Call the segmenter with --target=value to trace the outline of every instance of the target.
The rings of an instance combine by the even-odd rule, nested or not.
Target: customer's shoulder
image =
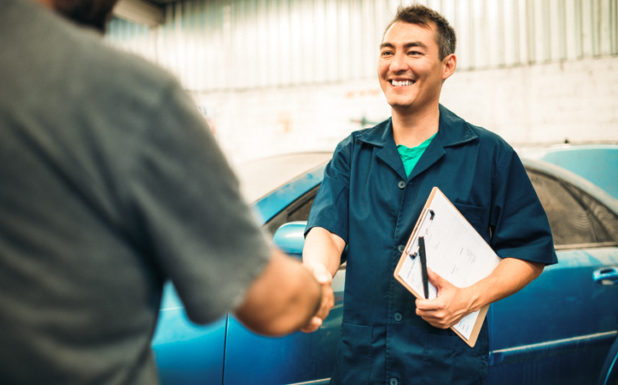
[[[76,76],[90,79],[94,86],[99,86],[109,89],[125,90],[129,89],[142,90],[149,92],[158,89],[167,87],[171,84],[176,83],[175,77],[159,66],[135,54],[120,50],[98,36],[88,32],[74,35],[75,51],[74,56],[81,64],[73,69]]]
[[[109,90],[125,90],[129,89],[152,91],[175,82],[174,77],[165,70],[144,58],[116,47],[96,30],[76,24],[50,11],[42,9],[34,9],[36,25],[22,28],[29,33],[29,43],[39,47],[39,51],[46,54],[27,53],[29,57],[39,62],[34,69],[45,70],[55,90],[61,93],[75,91],[93,97]],[[43,35],[47,39],[40,39]]]

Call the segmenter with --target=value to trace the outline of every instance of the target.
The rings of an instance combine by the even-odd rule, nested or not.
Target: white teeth
[[[404,81],[400,81],[392,80],[391,82],[393,86],[408,86],[413,84],[413,82],[411,81],[406,80]]]

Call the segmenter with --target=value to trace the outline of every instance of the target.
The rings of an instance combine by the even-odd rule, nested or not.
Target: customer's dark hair
[[[437,42],[439,49],[440,60],[455,52],[456,44],[456,36],[454,30],[443,16],[437,12],[422,5],[416,4],[406,7],[399,7],[396,15],[386,28],[384,35],[392,25],[397,22],[404,22],[412,24],[418,24],[428,26],[431,21],[437,25]]]
[[[51,2],[55,10],[67,18],[78,24],[96,29],[103,34],[107,23],[111,17],[113,8],[118,0],[52,0]]]

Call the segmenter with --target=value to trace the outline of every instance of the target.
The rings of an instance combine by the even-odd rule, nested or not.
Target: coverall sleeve
[[[305,236],[312,227],[321,227],[341,237],[348,244],[348,220],[349,198],[350,170],[350,156],[352,144],[352,137],[348,137],[338,145],[331,160],[326,166],[324,174],[324,179],[312,206],[305,232]]]
[[[510,148],[496,157],[492,186],[493,200],[490,221],[492,231],[491,246],[501,258],[509,257],[546,264],[552,264],[557,262],[550,226],[545,212],[518,155]]]

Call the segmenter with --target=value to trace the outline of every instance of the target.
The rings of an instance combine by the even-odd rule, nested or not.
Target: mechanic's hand
[[[454,325],[458,322],[466,315],[472,311],[469,306],[470,298],[468,298],[466,290],[456,287],[428,268],[428,275],[429,281],[437,288],[437,296],[433,299],[427,299],[417,298],[415,302],[416,304],[416,314],[433,326],[437,328],[446,329]]]
[[[323,265],[320,264],[307,267],[313,272],[314,276],[321,286],[322,292],[321,302],[318,310],[307,325],[300,330],[307,333],[313,332],[320,328],[320,327],[334,305],[334,294],[331,285],[332,281],[332,277],[330,273]]]

